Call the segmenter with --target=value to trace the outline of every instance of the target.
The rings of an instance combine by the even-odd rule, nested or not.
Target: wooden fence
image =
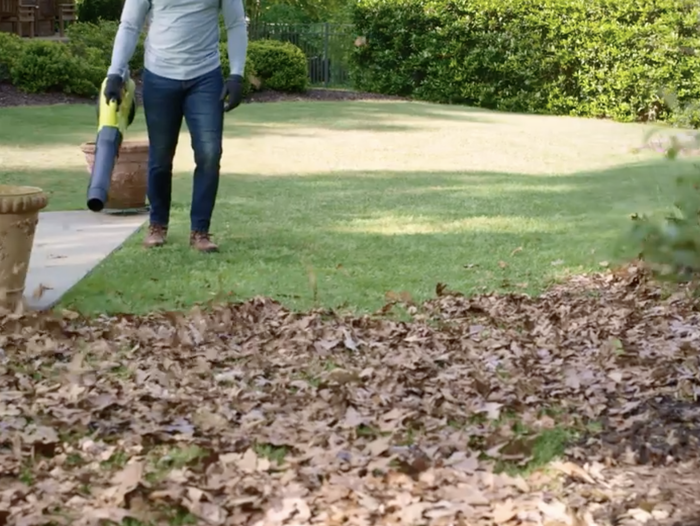
[[[52,37],[58,35],[63,35],[65,24],[75,20],[75,4],[69,0],[0,0],[0,32],[11,32],[24,37]]]

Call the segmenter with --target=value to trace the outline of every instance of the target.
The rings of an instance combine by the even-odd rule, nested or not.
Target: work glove
[[[122,103],[123,78],[119,75],[115,74],[111,74],[107,76],[107,80],[104,91],[104,95],[108,103],[112,100],[116,101],[118,105]]]
[[[224,102],[224,111],[228,112],[240,105],[243,97],[243,77],[240,75],[232,75],[225,81],[221,96],[221,101]]]

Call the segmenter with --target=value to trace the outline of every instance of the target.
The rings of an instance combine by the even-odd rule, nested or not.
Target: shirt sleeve
[[[116,34],[112,54],[111,63],[107,74],[118,74],[123,76],[134,53],[147,15],[151,8],[150,0],[125,0],[120,20],[120,24]]]
[[[222,0],[222,9],[227,35],[227,48],[231,75],[243,75],[245,67],[248,40],[247,27],[244,8],[242,0]]]

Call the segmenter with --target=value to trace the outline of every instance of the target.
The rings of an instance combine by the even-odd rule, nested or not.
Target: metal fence
[[[290,42],[303,50],[307,58],[309,79],[312,86],[335,87],[349,87],[351,83],[349,71],[349,58],[354,42],[353,26],[349,24],[338,24],[326,23],[304,24],[259,23],[252,23],[249,29],[249,40],[269,39]]]

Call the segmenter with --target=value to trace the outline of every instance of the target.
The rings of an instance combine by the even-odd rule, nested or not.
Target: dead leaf
[[[373,457],[381,455],[389,450],[391,443],[391,437],[381,437],[367,444],[366,448],[368,453]]]
[[[692,287],[660,284],[643,264],[636,264],[564,279],[538,295],[458,292],[438,283],[433,297],[420,303],[399,292],[395,298],[408,306],[399,319],[389,311],[360,315],[323,309],[299,313],[263,296],[233,303],[210,303],[185,311],[84,317],[75,312],[1,311],[0,322],[0,439],[7,450],[0,457],[3,471],[12,475],[0,485],[0,519],[27,525],[46,522],[78,526],[109,520],[117,523],[129,516],[146,524],[171,522],[162,510],[181,506],[200,524],[388,524],[417,523],[528,526],[580,526],[613,520],[621,524],[684,519],[696,503],[700,420],[697,359],[700,319]],[[530,469],[532,460],[542,457],[546,465]],[[526,468],[519,477],[504,474]]]
[[[623,377],[623,373],[620,371],[612,371],[608,373],[608,377],[614,381],[614,382],[618,383],[622,382]]]
[[[38,299],[42,298],[46,290],[53,290],[53,288],[42,283],[40,283],[35,289],[32,294],[33,299]]]
[[[488,420],[498,420],[500,417],[500,411],[503,406],[502,404],[493,402],[488,402],[483,404],[479,411],[479,412],[486,413]]]
[[[122,470],[115,473],[110,481],[111,485],[101,493],[101,498],[104,502],[108,502],[114,506],[120,506],[123,502],[126,495],[137,488],[141,482],[144,471],[143,461],[135,460],[125,466]]]
[[[548,519],[558,521],[564,524],[573,526],[573,518],[566,506],[563,502],[556,500],[549,503],[540,500],[537,504],[539,509],[545,518],[545,524]]]
[[[575,463],[571,462],[555,461],[551,463],[551,467],[569,476],[577,478],[581,481],[586,482],[591,484],[595,484],[595,480],[591,476],[591,475],[582,468]]]
[[[249,473],[254,473],[257,469],[258,456],[252,448],[248,448],[244,454],[237,462],[238,467],[244,472]]]
[[[509,521],[516,516],[516,511],[512,503],[509,499],[508,501],[500,503],[495,504],[493,510],[493,521],[497,524],[503,524]]]

